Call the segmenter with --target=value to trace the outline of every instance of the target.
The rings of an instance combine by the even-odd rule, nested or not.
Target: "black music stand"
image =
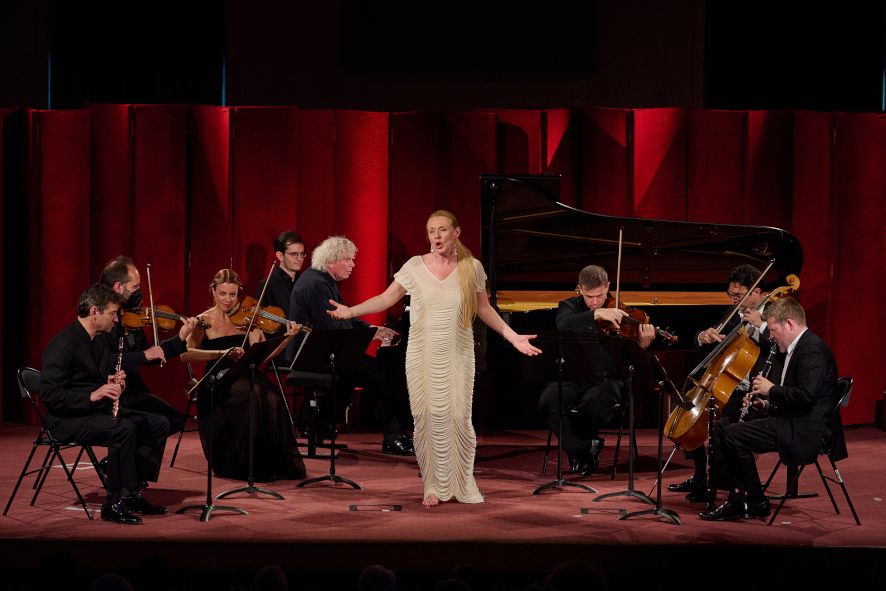
[[[256,367],[264,364],[270,361],[271,355],[274,351],[286,337],[282,336],[252,344],[238,361],[228,369],[219,381],[228,386],[232,386],[234,382],[245,374],[248,374],[250,390],[249,397],[248,471],[246,486],[233,489],[219,494],[216,498],[221,499],[240,492],[245,492],[251,495],[259,493],[266,494],[277,500],[284,500],[283,496],[274,491],[254,486],[254,448],[255,428],[256,382],[255,377]]]
[[[563,478],[562,461],[563,382],[591,384],[601,381],[603,373],[599,366],[600,348],[596,333],[559,332],[539,335],[533,342],[543,351],[541,355],[523,358],[524,367],[528,368],[527,374],[542,373],[546,382],[556,381],[558,389],[557,470],[555,479],[536,488],[532,493],[534,495],[548,489],[560,490],[565,487],[574,487],[593,493],[599,492],[592,487]]]
[[[625,377],[628,396],[629,433],[628,460],[628,488],[622,491],[603,494],[593,499],[595,503],[604,499],[617,496],[625,496],[639,499],[651,505],[656,505],[650,497],[634,488],[634,458],[637,453],[636,448],[636,441],[633,386],[634,375],[637,367],[644,367],[647,363],[647,353],[641,348],[636,340],[604,335],[600,335],[600,343],[608,352]]]
[[[354,482],[335,473],[335,445],[337,434],[337,406],[336,402],[337,372],[345,372],[355,368],[375,334],[377,327],[358,326],[350,329],[332,330],[313,330],[305,336],[293,360],[287,383],[307,384],[315,383],[317,388],[328,389],[333,416],[330,446],[330,466],[328,475],[306,479],[296,486],[302,487],[319,482],[328,481],[346,484],[360,491],[360,486]]]
[[[662,507],[662,497],[661,493],[662,481],[663,459],[664,415],[664,399],[666,394],[677,397],[680,404],[679,393],[656,355],[650,355],[657,373],[660,378],[659,385],[658,421],[659,427],[658,433],[657,454],[658,467],[657,472],[657,492],[655,508],[622,514],[618,519],[623,520],[642,515],[653,515],[663,517],[677,525],[681,524],[678,513]]]
[[[183,507],[177,510],[176,514],[182,514],[193,509],[201,509],[200,522],[208,522],[214,510],[227,510],[243,515],[249,515],[246,511],[238,508],[213,504],[212,481],[213,438],[212,429],[212,418],[211,414],[214,407],[214,397],[217,380],[211,371],[230,353],[230,348],[215,363],[212,367],[208,368],[205,377],[209,385],[209,411],[207,431],[207,447],[206,451],[207,459],[207,478],[206,499],[204,505],[192,505]],[[194,390],[201,386],[202,378],[188,392],[189,400]]]

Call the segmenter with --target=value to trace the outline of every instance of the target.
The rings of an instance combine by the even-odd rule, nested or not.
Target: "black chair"
[[[617,436],[612,467],[610,476],[610,480],[614,480],[616,476],[621,442],[625,425],[627,420],[627,413],[630,406],[623,400],[615,407],[619,411],[618,428],[616,432]],[[554,432],[549,429],[547,439],[541,474],[546,476],[546,471],[552,446],[552,439]],[[635,451],[635,461],[638,461],[637,448],[635,438],[633,448]],[[599,434],[612,434],[611,432],[601,430]]]
[[[198,419],[195,412],[192,416],[191,411],[196,408],[198,393],[198,389],[193,388],[198,382],[193,373],[192,367],[190,363],[186,363],[189,380],[183,389],[188,397],[188,401],[185,412],[185,419],[178,434],[177,441],[171,459],[170,468],[174,467],[184,432],[190,432],[197,431],[199,427],[187,428],[188,419],[192,419],[196,422]]]
[[[37,474],[33,487],[35,491],[30,503],[33,506],[56,459],[64,470],[67,478],[89,519],[94,519],[73,477],[73,473],[77,468],[84,452],[89,458],[104,487],[106,483],[105,478],[91,446],[73,441],[61,441],[55,438],[47,427],[44,414],[39,403],[40,371],[29,367],[18,368],[17,376],[21,397],[30,402],[40,420],[41,430],[34,442],[32,448],[3,512],[4,517],[7,514],[25,476]],[[40,467],[29,471],[30,465],[39,447],[47,447],[46,453]],[[71,469],[66,463],[62,455],[62,451],[73,448],[79,449]]]
[[[834,474],[833,478],[825,475],[817,458],[813,462],[817,469],[836,514],[841,514],[829,485],[828,480],[840,486],[857,525],[862,525],[849,495],[844,480],[836,466],[836,462],[846,457],[845,450],[839,449],[843,445],[842,432],[842,424],[840,420],[840,408],[848,406],[853,383],[852,377],[843,377],[838,379],[838,397],[830,414],[829,425],[829,433],[823,435],[819,455],[827,456]],[[800,476],[807,464],[796,467],[796,471],[788,470],[789,480],[785,495],[781,495],[779,503],[768,522],[771,526],[788,498],[798,498],[804,495],[790,495],[791,491],[796,491]],[[763,488],[767,490],[781,464],[780,459],[773,469]]]

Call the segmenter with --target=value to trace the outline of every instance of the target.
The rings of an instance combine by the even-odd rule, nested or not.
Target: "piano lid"
[[[694,304],[713,303],[730,304],[724,293],[725,277],[729,270],[741,264],[751,264],[762,270],[774,259],[774,265],[763,281],[764,288],[782,285],[787,274],[799,274],[803,261],[802,247],[794,236],[782,229],[760,226],[715,224],[606,216],[578,209],[559,203],[560,177],[547,175],[527,176],[481,175],[484,263],[490,279],[491,298],[495,306],[513,297],[533,296],[525,292],[553,292],[556,302],[574,292],[579,271],[588,264],[600,265],[610,273],[611,288],[615,289],[619,228],[623,228],[623,246],[620,289],[652,304],[662,302],[664,294],[679,294],[678,301]],[[640,305],[627,297],[622,297],[626,304]],[[550,304],[544,295],[537,298]],[[692,293],[701,297],[693,300]]]

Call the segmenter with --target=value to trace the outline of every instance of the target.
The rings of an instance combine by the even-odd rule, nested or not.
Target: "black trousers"
[[[169,435],[176,434],[181,430],[185,423],[186,419],[185,415],[167,402],[148,391],[131,392],[125,391],[121,399],[121,404],[122,408],[164,416],[169,422]]]
[[[53,436],[61,441],[75,441],[79,443],[107,447],[108,452],[107,483],[108,501],[114,501],[121,495],[134,494],[142,481],[157,481],[169,431],[169,421],[163,416],[124,409],[120,409],[119,421],[104,413],[79,417],[57,417],[47,414],[46,422]]]
[[[747,391],[738,386],[732,393],[729,399],[723,408],[718,419],[719,423],[727,424],[738,421],[740,414],[743,399]],[[707,454],[705,446],[703,445],[693,450],[685,452],[685,457],[693,462],[694,468],[695,476],[704,478],[706,471]]]
[[[569,382],[563,382],[563,405],[562,440],[563,448],[570,454],[588,450],[593,439],[597,437],[600,429],[611,422],[621,399],[622,382],[617,380],[608,380],[602,383],[588,386]],[[558,382],[549,382],[540,397],[538,406],[540,413],[544,416],[550,430],[559,433],[559,417]]]
[[[763,500],[763,491],[755,461],[755,454],[777,451],[777,417],[767,417],[747,422],[739,423],[735,422],[715,424],[712,439],[714,447],[713,458],[713,472],[714,484],[720,489],[732,491],[736,489],[745,492],[751,501]]]

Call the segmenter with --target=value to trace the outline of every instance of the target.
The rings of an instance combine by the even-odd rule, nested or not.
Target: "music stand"
[[[645,510],[632,512],[621,515],[618,519],[623,520],[642,515],[652,515],[664,517],[677,525],[681,524],[678,514],[674,511],[662,507],[662,498],[661,494],[663,462],[664,409],[664,401],[665,393],[679,398],[679,393],[656,355],[652,354],[650,356],[660,378],[659,384],[658,423],[659,424],[657,450],[658,471],[656,504],[654,508]]]
[[[599,382],[603,373],[599,365],[600,347],[596,333],[557,332],[539,335],[533,342],[544,352],[538,356],[522,358],[529,375],[542,373],[546,382],[556,381],[558,390],[557,471],[555,479],[536,488],[532,493],[534,495],[548,489],[560,490],[565,487],[575,487],[591,493],[599,492],[592,487],[563,478],[562,465],[563,387],[563,382],[572,382],[584,384],[593,384]]]
[[[254,448],[255,426],[255,411],[256,399],[255,376],[256,366],[264,364],[271,360],[271,355],[274,351],[286,337],[282,336],[252,344],[238,361],[227,370],[219,381],[231,388],[237,379],[248,373],[250,390],[249,397],[248,467],[247,482],[246,486],[233,489],[219,494],[217,498],[221,499],[240,492],[245,492],[250,495],[260,493],[268,495],[278,500],[284,500],[283,496],[272,490],[256,487],[254,481]]]
[[[634,458],[636,454],[636,439],[634,411],[633,378],[637,367],[646,365],[647,355],[636,340],[604,335],[600,335],[600,343],[608,352],[625,377],[628,396],[629,433],[628,460],[628,488],[622,491],[607,493],[594,498],[593,502],[598,502],[604,499],[617,496],[625,496],[639,499],[651,505],[656,505],[650,497],[634,488]]]
[[[213,373],[216,366],[230,353],[230,348],[207,370],[203,378],[191,387],[188,393],[189,400],[194,390],[199,388],[204,378],[209,384],[209,411],[207,431],[207,478],[206,499],[204,505],[192,505],[183,507],[177,510],[176,514],[182,514],[193,509],[201,509],[200,522],[208,522],[214,510],[227,510],[243,515],[249,515],[246,511],[238,508],[213,504],[212,485],[213,436],[212,429],[212,410],[214,406],[214,397],[217,381]]]
[[[329,388],[329,401],[333,414],[330,448],[330,466],[328,475],[306,479],[296,486],[302,487],[319,482],[328,481],[346,484],[360,491],[360,486],[354,482],[335,473],[335,445],[337,434],[337,406],[336,402],[337,372],[345,372],[355,368],[375,334],[377,327],[358,326],[349,329],[333,330],[313,330],[305,336],[293,360],[287,382],[304,384],[306,380],[318,382],[318,388]]]

